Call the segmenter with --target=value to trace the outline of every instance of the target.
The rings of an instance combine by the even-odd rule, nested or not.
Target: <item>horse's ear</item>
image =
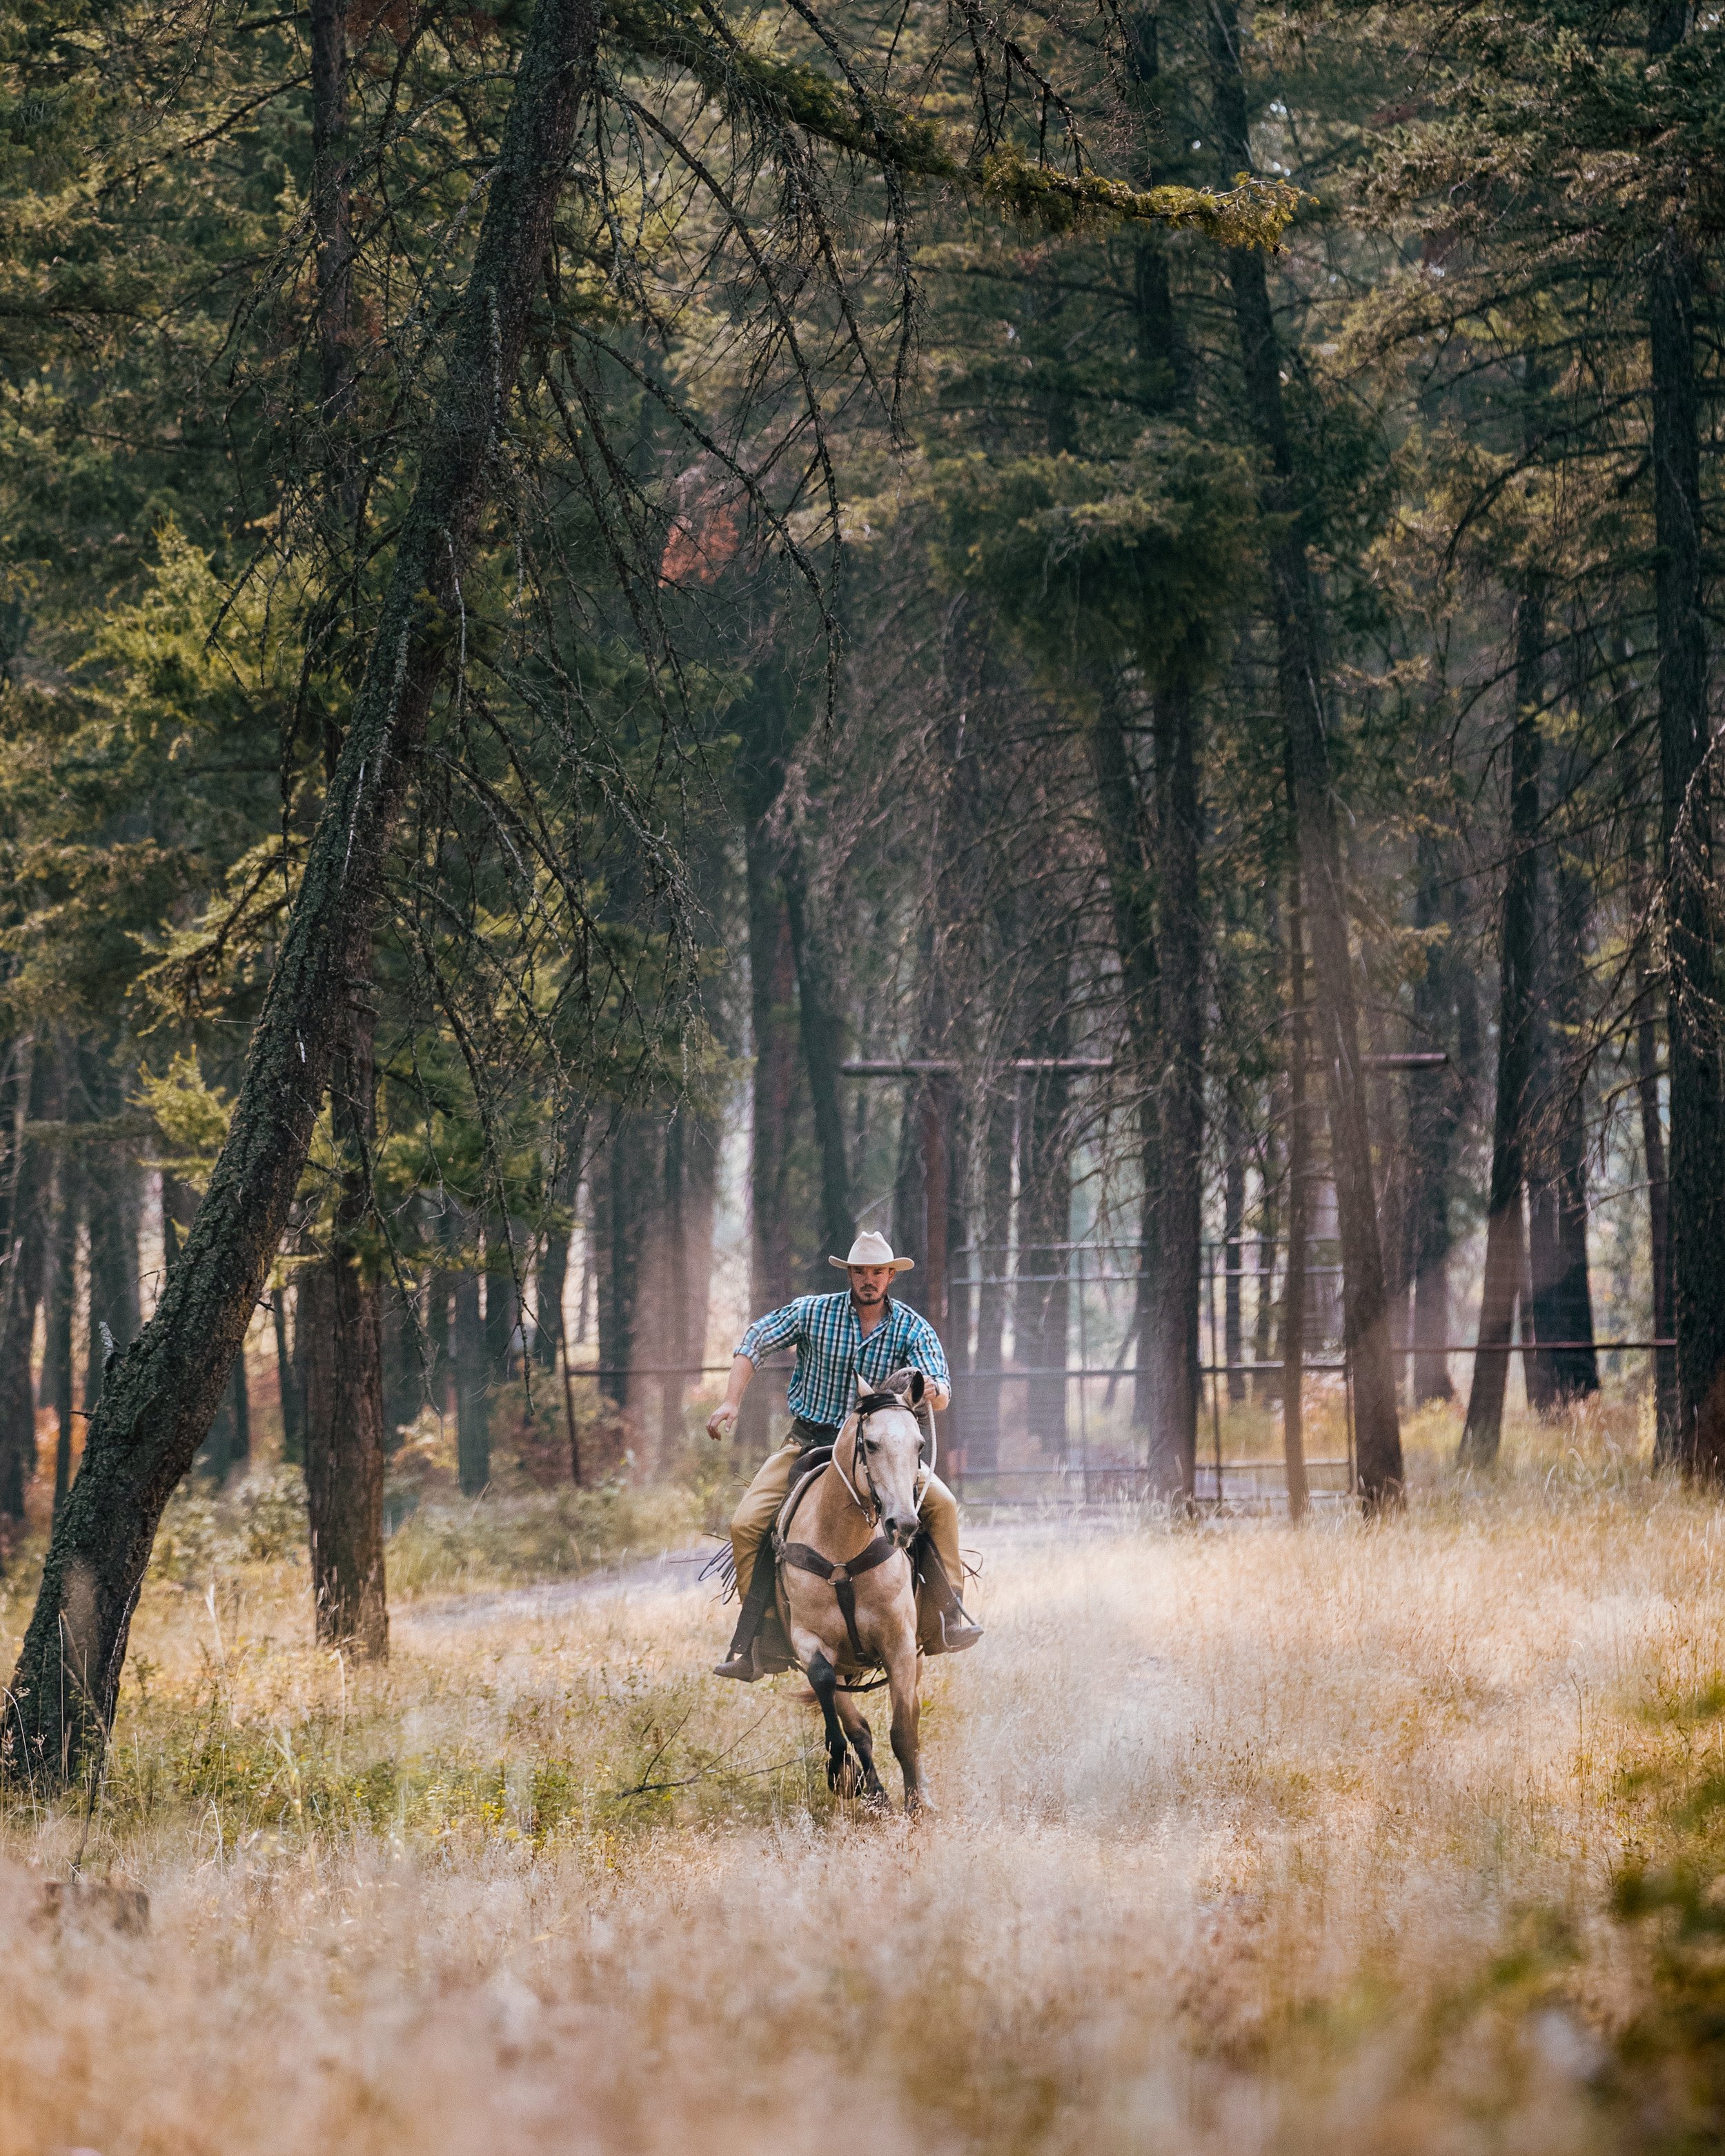
[[[926,1382],[924,1373],[919,1369],[912,1369],[909,1374],[910,1378],[908,1394],[911,1404],[914,1406],[922,1404],[925,1397]]]
[[[855,1375],[855,1398],[860,1401],[867,1396],[871,1389],[865,1382],[861,1373],[858,1372]]]

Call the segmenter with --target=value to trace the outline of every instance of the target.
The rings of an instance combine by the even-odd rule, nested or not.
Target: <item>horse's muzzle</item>
[[[882,1522],[883,1529],[888,1537],[900,1550],[908,1549],[918,1530],[918,1520],[914,1514],[907,1517],[895,1516],[887,1517]]]

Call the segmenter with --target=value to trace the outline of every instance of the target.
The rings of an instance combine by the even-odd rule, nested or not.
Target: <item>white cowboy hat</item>
[[[890,1244],[885,1237],[873,1231],[858,1234],[846,1258],[829,1255],[829,1264],[837,1269],[889,1265],[896,1274],[913,1269],[915,1261],[908,1256],[895,1256]]]

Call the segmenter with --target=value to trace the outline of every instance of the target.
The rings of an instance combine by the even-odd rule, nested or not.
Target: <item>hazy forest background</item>
[[[221,1629],[221,1582],[337,1655],[341,1719],[322,1800],[349,1827],[411,1811],[383,1690],[370,1760],[344,1768],[349,1682],[389,1686],[390,1601],[552,1578],[716,1527],[783,1405],[757,1386],[734,1458],[699,1436],[742,1321],[811,1291],[860,1225],[889,1234],[955,1368],[943,1459],[980,1520],[1077,1498],[1223,1594],[1182,1532],[1230,1493],[1309,1523],[1381,1595],[1380,1548],[1435,1606],[1471,1537],[1558,1536],[1579,1598],[1662,1519],[1683,1586],[1625,1581],[1689,1625],[1661,1676],[1654,1617],[1598,1681],[1652,1686],[1686,1736],[1633,1786],[1692,1837],[1664,1873],[1651,1811],[1574,1875],[1484,1889],[1442,1980],[1515,1908],[1560,1904],[1508,2003],[1563,2022],[1507,2104],[1679,2056],[1670,2118],[1713,2115],[1707,1964],[1659,1962],[1661,2005],[1548,2000],[1584,1931],[1671,1904],[1704,1938],[1718,1701],[1705,1646],[1725,1424],[1725,896],[1714,861],[1722,97],[1718,18],[1674,1],[1553,8],[1169,0],[1158,8],[722,6],[708,0],[131,4],[31,0],[0,26],[0,1463],[11,1788],[153,1819],[141,1739],[176,1594],[207,1589],[228,1726],[251,1727]],[[256,1758],[216,1778],[187,1692],[160,1726],[182,1798],[305,1832],[306,1729],[255,1700]],[[596,1800],[563,1758],[450,1813],[542,1842]],[[1322,1594],[1311,1545],[1266,1539],[1263,1593]],[[687,1786],[737,1791],[720,1702]]]

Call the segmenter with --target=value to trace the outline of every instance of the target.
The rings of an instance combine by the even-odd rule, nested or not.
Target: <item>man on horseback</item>
[[[950,1396],[950,1374],[939,1337],[923,1317],[889,1294],[893,1276],[915,1262],[894,1255],[884,1236],[859,1234],[846,1259],[831,1255],[829,1264],[848,1273],[848,1291],[799,1298],[750,1324],[735,1353],[725,1399],[708,1419],[708,1434],[717,1441],[734,1430],[742,1401],[761,1358],[790,1344],[797,1357],[787,1400],[793,1419],[788,1442],[769,1455],[752,1480],[732,1519],[731,1538],[742,1609],[727,1658],[714,1673],[749,1682],[757,1676],[753,1642],[773,1593],[773,1564],[757,1561],[806,1451],[834,1443],[856,1399],[858,1376],[873,1388],[901,1367],[922,1371],[929,1407],[943,1409]],[[957,1502],[943,1482],[930,1472],[918,1512],[933,1556],[926,1565],[921,1640],[925,1653],[957,1652],[982,1636],[957,1599],[962,1575]]]

